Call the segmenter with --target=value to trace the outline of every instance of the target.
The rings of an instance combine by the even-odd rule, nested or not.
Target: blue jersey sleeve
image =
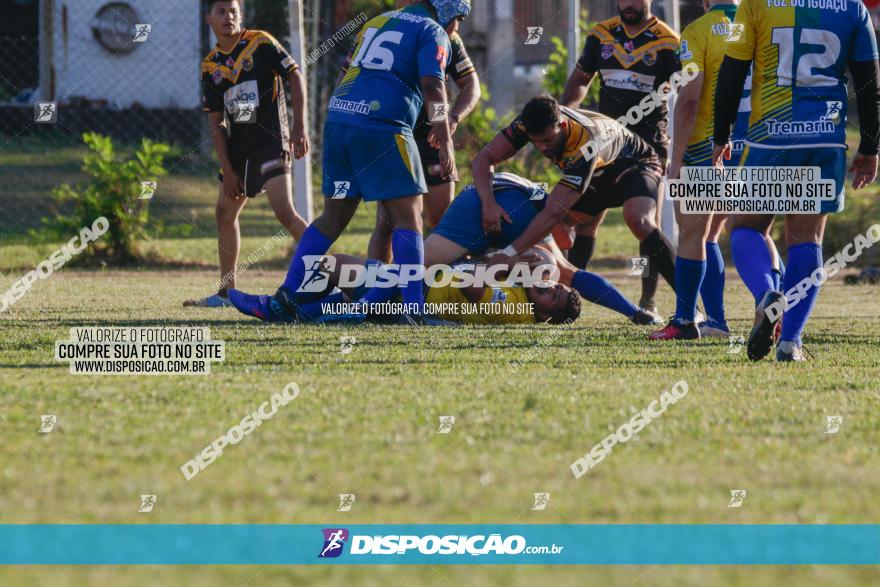
[[[866,8],[862,2],[858,2],[858,21],[857,25],[850,48],[849,59],[850,62],[860,62],[876,60],[878,59],[877,43],[870,16]]]
[[[419,42],[417,54],[419,77],[431,76],[445,79],[445,71],[451,48],[450,42],[447,33],[438,25],[424,28],[419,37]]]

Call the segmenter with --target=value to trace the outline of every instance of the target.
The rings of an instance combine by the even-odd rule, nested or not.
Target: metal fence
[[[38,240],[46,218],[66,212],[54,204],[52,192],[58,185],[85,180],[80,170],[86,149],[81,136],[88,131],[108,135],[121,154],[131,154],[145,138],[169,144],[173,150],[164,163],[169,174],[161,181],[150,205],[155,230],[171,234],[194,229],[214,235],[213,204],[216,197],[216,164],[204,114],[201,110],[200,63],[212,45],[202,3],[189,0],[130,0],[123,2],[104,0],[23,0],[11,19],[0,25],[0,60],[5,64],[0,73],[0,245]],[[349,45],[340,41],[307,68],[312,141],[318,154],[323,108]],[[335,3],[310,0],[304,2],[305,50],[319,46],[339,28]],[[269,29],[286,45],[289,27],[287,0],[265,0],[246,4],[247,26]]]

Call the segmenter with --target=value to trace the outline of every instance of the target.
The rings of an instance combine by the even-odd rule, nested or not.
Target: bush
[[[52,196],[57,205],[73,204],[73,209],[71,214],[56,214],[56,218],[46,221],[49,229],[65,240],[85,226],[91,226],[96,218],[103,216],[109,220],[110,227],[105,237],[98,242],[90,244],[84,259],[96,259],[113,264],[128,264],[137,260],[136,241],[143,237],[148,218],[148,199],[141,199],[141,181],[156,181],[167,173],[163,165],[165,156],[171,150],[168,145],[143,139],[140,148],[128,159],[118,156],[111,139],[96,133],[85,133],[82,138],[91,151],[84,156],[82,171],[92,178],[87,183],[74,186],[63,184],[53,189]]]

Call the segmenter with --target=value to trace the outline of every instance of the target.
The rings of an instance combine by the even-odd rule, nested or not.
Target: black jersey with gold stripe
[[[259,147],[276,142],[284,152],[289,152],[289,134],[286,103],[282,78],[298,68],[296,62],[270,34],[259,30],[244,30],[239,41],[228,54],[216,48],[202,61],[201,70],[203,97],[203,108],[205,112],[224,112],[229,140],[230,155],[235,159]]]
[[[625,115],[633,106],[637,106],[644,97],[669,79],[672,74],[682,68],[677,52],[679,48],[679,37],[666,23],[652,16],[635,36],[629,36],[619,16],[598,23],[588,34],[583,50],[576,67],[587,73],[598,73],[601,80],[599,112],[616,119]],[[668,111],[665,101],[639,123],[630,128],[654,147],[668,144]]]
[[[583,194],[587,192],[591,179],[596,171],[618,162],[629,160],[636,162],[657,162],[657,156],[654,150],[644,141],[618,122],[600,113],[580,109],[576,110],[560,106],[560,114],[566,122],[564,132],[564,146],[560,154],[551,159],[563,173],[563,178],[558,182]],[[518,150],[524,147],[529,141],[528,132],[518,116],[502,133]]]

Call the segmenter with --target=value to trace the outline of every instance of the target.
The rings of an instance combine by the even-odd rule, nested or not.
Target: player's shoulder
[[[681,37],[693,39],[695,37],[704,36],[706,32],[717,19],[717,14],[723,14],[716,11],[711,11],[705,13],[689,24],[682,30]]]
[[[203,59],[201,63],[201,69],[202,73],[212,70],[215,65],[216,67],[216,58],[219,53],[219,49],[215,47],[215,48],[206,55]]]
[[[678,42],[679,36],[667,23],[658,18],[654,17],[654,22],[650,24],[647,30],[657,39],[663,41],[673,41]]]
[[[564,115],[573,120],[582,124],[589,124],[593,121],[603,119],[614,120],[598,112],[586,109],[578,108],[576,109],[570,108],[560,105],[560,112]]]
[[[242,40],[248,44],[254,43],[259,44],[271,44],[277,46],[281,45],[273,35],[266,31],[257,29],[247,29],[242,36]]]
[[[588,35],[597,37],[603,41],[608,41],[613,40],[613,31],[617,28],[621,26],[621,20],[619,16],[615,16],[599,22],[595,24],[593,28],[589,31]]]

